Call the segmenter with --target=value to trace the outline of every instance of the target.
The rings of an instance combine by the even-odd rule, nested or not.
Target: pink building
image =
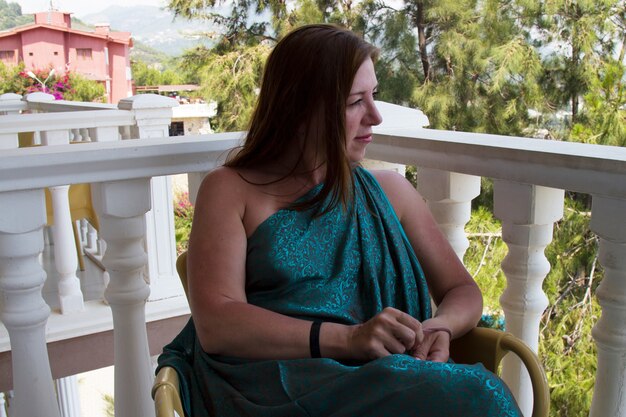
[[[88,32],[72,29],[70,13],[53,11],[35,13],[35,23],[0,32],[0,60],[6,65],[15,65],[22,60],[27,70],[53,68],[62,75],[68,69],[105,85],[109,103],[116,103],[121,99],[132,95],[132,86],[129,51],[132,46],[131,32],[111,32],[108,25],[96,26],[95,32]]]

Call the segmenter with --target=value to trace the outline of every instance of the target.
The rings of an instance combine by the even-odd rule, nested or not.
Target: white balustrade
[[[426,201],[432,213],[440,228],[447,238],[458,257],[462,260],[469,244],[464,228],[471,217],[471,201],[480,194],[480,177],[428,168],[420,168],[417,174],[417,188]]]
[[[145,312],[146,300],[161,300],[178,281],[173,270],[174,244],[170,233],[161,241],[155,230],[165,224],[171,230],[171,195],[164,175],[190,173],[190,199],[203,174],[219,164],[228,150],[239,143],[241,133],[168,138],[165,132],[171,103],[148,97],[126,100],[119,110],[101,110],[98,117],[74,104],[63,103],[64,113],[0,116],[0,193],[0,288],[3,294],[0,310],[2,320],[9,332],[13,353],[16,415],[48,416],[56,404],[45,348],[44,328],[49,312],[39,293],[45,276],[37,259],[43,245],[41,230],[45,221],[41,189],[73,183],[101,183],[93,188],[101,216],[100,231],[106,245],[103,261],[111,278],[106,294],[114,319],[116,374],[116,412],[118,416],[152,415],[153,406],[149,394],[152,376],[146,339]],[[600,238],[600,260],[606,275],[597,293],[603,313],[592,333],[598,345],[598,371],[591,416],[619,416],[626,409],[624,380],[626,375],[626,288],[623,284],[626,277],[626,149],[489,135],[423,129],[415,120],[416,111],[383,105],[383,117],[396,124],[377,126],[367,158],[419,166],[419,188],[460,258],[468,245],[462,229],[467,221],[471,200],[479,193],[479,177],[495,178],[495,213],[503,222],[503,238],[510,250],[502,266],[507,278],[507,288],[501,299],[509,330],[537,348],[539,318],[548,301],[540,287],[549,268],[543,250],[551,242],[553,223],[563,215],[563,190],[593,194],[592,229]],[[45,131],[44,141],[54,142],[53,132],[87,128],[91,143],[42,147],[28,150],[16,149],[17,131]],[[531,406],[523,373],[514,361],[505,361],[503,374],[525,411]],[[4,213],[5,201],[14,201],[19,195],[24,211]],[[38,110],[55,111],[55,103],[36,102]],[[143,274],[147,266],[150,274],[149,290]],[[32,220],[14,224],[18,214]],[[33,389],[37,389],[37,400],[31,402]],[[29,353],[20,348],[29,340]]]
[[[502,221],[502,238],[508,247],[508,253],[501,265],[507,280],[507,286],[500,299],[500,304],[505,314],[507,330],[521,338],[537,353],[538,348],[539,330],[541,317],[548,304],[548,299],[542,288],[543,281],[550,270],[550,265],[544,254],[544,249],[552,240],[554,223],[563,216],[564,191],[551,188],[500,180],[495,180],[494,185],[494,215]],[[502,377],[516,397],[524,415],[529,416],[532,411],[532,387],[528,373],[518,358],[509,354],[503,361]]]
[[[81,417],[79,392],[78,387],[78,381],[76,375],[66,377],[55,380],[57,395],[61,417]]]
[[[107,248],[102,261],[110,277],[110,281],[105,292],[105,297],[112,310],[114,329],[115,387],[115,413],[117,417],[154,416],[154,409],[150,394],[153,378],[145,322],[145,306],[150,290],[143,277],[143,271],[147,263],[147,255],[144,246],[146,235],[146,222],[145,213],[149,211],[151,202],[150,178],[94,184],[92,194],[100,219],[102,237],[107,243]]]
[[[599,261],[604,269],[604,277],[597,290],[596,294],[603,313],[591,332],[598,348],[598,361],[596,379],[590,417],[613,417],[624,416],[626,412],[626,287],[626,199],[617,199],[594,194],[592,202],[591,228],[599,237]]]
[[[173,198],[171,180],[169,176],[153,177],[151,183],[152,209],[145,215],[148,229],[146,243],[149,253],[159,253],[159,257],[149,257],[148,262],[147,276],[151,284],[156,284],[151,294],[151,300],[156,300],[184,294],[175,267],[176,255],[176,245],[174,236],[171,232],[174,228],[173,205]],[[172,114],[172,107],[177,106],[177,100],[153,94],[146,94],[130,97],[120,101],[118,107],[123,110],[134,111],[135,124],[130,127],[130,137],[145,140],[168,137]]]
[[[43,249],[43,228],[46,222],[44,193],[42,189],[32,190],[0,192],[0,205],[3,209],[0,218],[0,291],[4,300],[0,306],[0,319],[8,331],[11,342],[15,399],[12,405],[12,413],[17,416],[50,417],[60,417],[46,348],[45,327],[51,310],[43,300],[41,291],[46,275],[39,261],[39,256]]]
[[[4,393],[0,392],[0,417],[8,417],[7,412],[7,406],[6,402],[5,395]]]

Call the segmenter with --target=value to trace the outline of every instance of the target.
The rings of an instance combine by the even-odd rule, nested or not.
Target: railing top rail
[[[28,100],[28,109],[44,112],[57,112],[80,111],[103,110],[110,110],[117,109],[117,105],[102,103],[80,102],[62,100],[46,101]]]
[[[78,145],[64,145],[4,150],[0,155],[0,192],[33,189],[73,183],[112,181],[182,173],[207,171],[213,168],[227,156],[227,151],[238,145],[243,135],[239,132],[220,134],[166,138],[85,143]]]
[[[369,158],[513,181],[626,199],[626,148],[470,133],[443,131],[419,128],[396,127],[387,125],[375,128],[375,139],[368,151]],[[242,132],[107,143],[93,143],[70,147],[61,146],[24,150],[5,150],[0,157],[0,191],[16,190],[82,182],[96,182],[210,170],[243,136]],[[93,117],[93,112],[71,112],[77,119]],[[0,134],[4,125],[0,122]]]
[[[50,113],[7,115],[0,116],[0,134],[38,131],[49,130],[58,130],[101,127],[114,126],[126,126],[134,124],[134,117],[132,112],[125,110],[112,110],[70,111],[59,113]]]
[[[375,139],[368,150],[369,158],[488,177],[551,187],[592,194],[600,194],[622,198],[626,198],[626,148],[506,136],[403,127],[381,127],[375,128]]]

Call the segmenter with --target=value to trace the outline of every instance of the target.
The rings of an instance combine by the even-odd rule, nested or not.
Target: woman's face
[[[372,126],[378,125],[382,122],[382,118],[374,103],[374,98],[377,92],[377,81],[372,60],[366,59],[356,73],[346,104],[346,145],[347,155],[351,163],[355,163],[360,161],[364,158],[366,146],[372,141]]]

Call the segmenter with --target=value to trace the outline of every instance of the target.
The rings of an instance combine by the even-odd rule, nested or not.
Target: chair
[[[76,223],[77,220],[85,219],[92,225],[95,230],[99,230],[99,224],[96,212],[92,204],[90,184],[74,184],[69,187],[68,196],[70,208],[70,213],[79,266],[81,271],[85,271],[84,258]],[[19,132],[18,136],[19,148],[41,146],[34,143],[34,132]],[[47,226],[53,226],[54,217],[51,194],[47,187],[45,191],[47,218]]]
[[[509,333],[487,328],[475,328],[465,335],[452,341],[450,350],[451,356],[455,362],[460,363],[472,364],[480,362],[491,372],[497,373],[501,361],[510,351],[518,356],[526,367],[529,373],[533,390],[533,406],[532,417],[547,417],[549,413],[549,393],[546,375],[536,354],[522,341]],[[175,411],[180,417],[184,416],[180,396],[178,375],[174,369],[169,367],[163,367],[157,375],[152,390],[152,396],[155,402],[156,417],[171,417],[176,416]],[[183,252],[177,259],[176,266],[186,294],[188,294],[186,271],[187,252]]]

